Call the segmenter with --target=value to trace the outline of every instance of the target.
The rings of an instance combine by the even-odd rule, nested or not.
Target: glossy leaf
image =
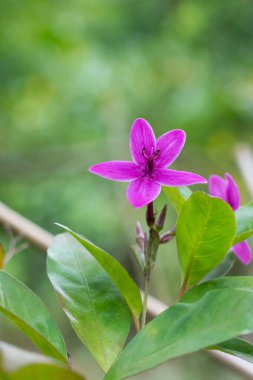
[[[225,276],[232,268],[236,260],[234,253],[230,252],[225,256],[225,257],[223,261],[203,278],[201,281],[201,282],[206,281]]]
[[[246,239],[253,234],[253,204],[251,203],[249,204],[241,207],[235,212],[236,218],[236,222],[237,226],[236,235],[234,243],[235,244],[242,241]]]
[[[179,260],[181,268],[184,287],[187,288],[195,284],[199,281],[222,261],[232,245],[234,239],[236,226],[234,213],[230,206],[220,199],[212,197],[202,192],[195,192],[184,204],[178,218],[176,229],[176,235]]]
[[[192,192],[188,187],[163,187],[163,191],[172,204],[176,212],[178,213],[180,212],[183,205],[187,199],[191,196]]]
[[[61,306],[68,317],[75,331],[81,340],[87,347],[100,365],[106,371],[110,367],[122,349],[124,343],[129,331],[131,320],[131,314],[128,307],[117,288],[109,276],[102,267],[86,249],[74,237],[67,233],[56,236],[48,250],[48,274],[52,284],[57,294]]]
[[[67,355],[64,340],[56,324],[49,313],[45,305],[38,296],[22,283],[4,271],[0,271],[0,311],[5,315],[46,355],[65,362],[67,361]]]
[[[238,335],[247,334],[253,331],[253,277],[227,277],[225,278],[203,283],[187,292],[180,302],[172,306],[149,323],[145,327],[141,332],[134,337],[116,361],[103,380],[120,380],[152,368],[170,359],[212,346],[233,338]]]
[[[81,243],[90,254],[95,258],[108,274],[111,278],[120,291],[136,320],[138,318],[141,312],[142,308],[142,302],[141,295],[139,289],[135,283],[131,278],[125,269],[117,260],[107,253],[93,244],[81,235],[76,233],[67,227],[59,224],[56,224],[63,228],[68,232]]]

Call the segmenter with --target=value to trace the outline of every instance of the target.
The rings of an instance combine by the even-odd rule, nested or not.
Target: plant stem
[[[187,289],[187,283],[188,277],[186,277],[182,285],[178,296],[177,297],[176,301],[179,301],[182,297],[186,291]]]
[[[150,276],[148,276],[147,278],[146,276],[145,283],[144,297],[143,302],[143,309],[142,313],[141,328],[143,328],[144,327],[146,322],[147,306],[148,298],[149,294],[150,282]]]
[[[147,245],[145,249],[145,287],[144,292],[143,307],[141,323],[141,328],[145,327],[147,309],[147,305],[149,293],[151,275],[152,269],[155,263],[157,253],[160,242],[160,238],[159,234],[155,229],[155,216],[153,206],[153,201],[147,205],[146,220],[149,227],[149,235]]]
[[[135,317],[137,316],[133,316],[133,321],[135,329],[137,333],[140,331],[140,324],[138,318]]]

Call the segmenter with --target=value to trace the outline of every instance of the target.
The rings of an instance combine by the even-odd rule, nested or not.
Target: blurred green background
[[[136,220],[144,221],[144,210],[133,210],[125,198],[125,184],[107,181],[88,173],[87,168],[97,162],[114,159],[129,159],[128,137],[131,124],[136,117],[144,117],[151,123],[157,136],[170,129],[181,128],[187,132],[187,142],[183,152],[172,168],[192,171],[207,177],[212,173],[222,174],[227,171],[235,177],[241,189],[243,202],[249,201],[249,196],[235,161],[235,147],[243,141],[253,145],[253,8],[251,0],[215,0],[207,2],[199,0],[42,0],[1,0],[0,7],[0,163],[0,200],[53,233],[60,231],[53,224],[58,221],[80,232],[118,258],[141,285],[141,277],[129,253],[128,247],[133,241]],[[74,336],[68,322],[56,303],[55,297],[45,273],[45,255],[32,246],[14,257],[6,269],[29,285],[45,300],[58,322],[65,336],[76,367],[93,380],[102,379],[101,373],[94,361]],[[145,375],[145,379],[178,379],[182,380],[219,379],[239,380],[243,379],[202,352],[169,363]],[[161,250],[152,283],[152,294],[167,302],[173,302],[179,289],[180,277],[174,242]],[[1,316],[0,339],[28,348],[35,348]],[[238,262],[234,271],[238,273],[252,273],[252,265],[244,269]],[[172,227],[176,216],[170,207],[167,226]],[[3,228],[1,238],[8,249],[8,235]],[[162,195],[156,206],[159,211],[166,200]]]

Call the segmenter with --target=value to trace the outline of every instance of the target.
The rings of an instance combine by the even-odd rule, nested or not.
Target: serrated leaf
[[[240,207],[236,212],[235,211],[237,228],[234,243],[235,244],[245,240],[253,234],[253,205],[251,202],[250,204]]]
[[[0,270],[0,311],[16,325],[44,354],[51,357],[62,361],[67,362],[67,355],[64,340],[57,326],[46,307],[39,297],[34,293],[29,288],[6,272]]]
[[[234,239],[236,226],[234,213],[230,206],[220,199],[212,197],[202,192],[194,192],[191,196],[184,204],[178,218],[176,229],[176,236],[179,260],[181,268],[183,281],[183,286],[187,288],[195,284],[199,281],[221,262],[231,247]]]
[[[132,340],[127,346],[106,375],[104,380],[121,380],[152,368],[170,359],[212,346],[233,338],[238,335],[247,334],[253,331],[253,277],[228,277],[203,283],[187,292],[183,298],[176,304],[172,306],[146,325]]]
[[[131,320],[131,314],[127,305],[116,286],[103,268],[84,246],[76,239],[68,233],[64,233],[55,237],[48,250],[48,275],[58,297],[60,305],[68,317],[72,326],[82,342],[85,344],[104,371],[107,371],[123,348],[124,343],[129,331]]]
[[[172,204],[176,212],[179,213],[185,201],[191,196],[192,192],[188,187],[163,187],[163,191],[168,198]]]
[[[100,264],[108,274],[111,278],[115,285],[117,286],[129,307],[135,319],[137,320],[142,310],[142,301],[140,291],[136,284],[131,278],[125,269],[117,260],[107,253],[89,241],[81,235],[73,231],[67,227],[57,223],[58,227],[59,226],[69,233],[83,245],[88,251]]]

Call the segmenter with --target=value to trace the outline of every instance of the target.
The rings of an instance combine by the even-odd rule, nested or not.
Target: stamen
[[[155,159],[158,158],[159,154],[160,154],[160,150],[157,150],[155,153],[154,157]]]
[[[144,146],[142,150],[142,154],[146,159],[150,158],[146,155],[146,150]]]

